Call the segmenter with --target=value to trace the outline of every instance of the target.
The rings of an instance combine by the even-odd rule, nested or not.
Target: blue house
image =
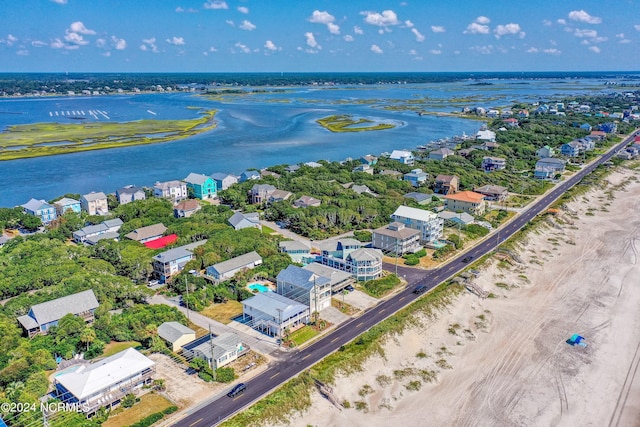
[[[423,170],[419,168],[414,169],[409,173],[404,174],[404,181],[410,182],[413,187],[418,187],[426,182],[429,175],[428,173],[423,172]]]
[[[364,156],[363,155],[360,159],[360,162],[367,165],[372,166],[376,164],[377,164],[378,158],[375,156],[369,154]]]
[[[57,215],[56,210],[54,206],[49,204],[43,200],[38,200],[32,198],[26,203],[21,206],[26,214],[35,216],[41,219],[43,224],[47,224],[56,219]]]
[[[254,170],[250,171],[246,171],[241,174],[239,182],[245,182],[251,180],[256,180],[261,178],[261,176],[259,172]]]
[[[81,213],[81,206],[80,201],[69,198],[63,198],[53,203],[56,209],[57,215],[61,216],[65,213],[70,211],[76,213]]]
[[[569,157],[577,157],[580,153],[582,148],[581,144],[577,141],[571,141],[573,142],[566,143],[562,145],[560,151],[562,155]]]
[[[201,174],[191,173],[182,181],[186,182],[188,188],[193,190],[194,197],[203,200],[216,198],[217,194],[217,188],[216,181],[209,176]]]
[[[580,129],[585,130],[589,132],[591,132],[592,128],[592,126],[587,123],[585,123],[580,126]]]

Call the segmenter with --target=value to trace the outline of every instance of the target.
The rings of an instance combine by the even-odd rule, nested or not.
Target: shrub
[[[417,265],[420,263],[420,259],[418,257],[414,256],[410,256],[406,258],[404,264],[408,266],[412,266]]]
[[[166,415],[176,412],[178,409],[178,407],[176,406],[170,406],[162,411],[162,413]]]
[[[216,369],[216,382],[228,383],[232,381],[236,378],[235,372],[232,368],[222,367],[224,368],[220,368]]]
[[[131,407],[135,404],[137,400],[135,395],[133,394],[127,394],[121,401],[121,403],[122,407],[127,408]]]

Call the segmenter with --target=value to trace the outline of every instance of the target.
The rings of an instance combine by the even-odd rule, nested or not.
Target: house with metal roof
[[[63,402],[77,405],[88,416],[96,412],[103,407],[109,408],[118,404],[126,394],[134,393],[144,386],[152,383],[155,372],[155,362],[140,353],[132,348],[123,351],[88,365],[82,365],[73,371],[61,373],[54,377],[54,384],[56,397]]]
[[[402,223],[408,228],[420,231],[420,243],[429,243],[441,239],[443,232],[443,221],[433,212],[422,209],[405,206],[399,206],[391,216],[392,221]]]
[[[169,278],[178,273],[184,269],[185,264],[194,258],[193,251],[198,247],[206,243],[207,239],[192,243],[168,250],[153,257],[153,265],[154,273],[162,283],[166,282]]]
[[[339,270],[335,268],[324,265],[318,262],[312,262],[303,267],[303,268],[325,278],[329,279],[332,291],[334,294],[341,291],[346,287],[354,283],[355,279],[353,275],[345,271]]]
[[[402,150],[393,150],[389,157],[391,160],[395,160],[398,161],[403,164],[408,165],[413,165],[415,159],[413,155],[410,151]]]
[[[125,235],[126,238],[143,243],[144,243],[158,239],[163,236],[167,229],[168,228],[161,223],[156,224],[136,229],[129,233]]]
[[[123,224],[122,220],[119,218],[108,220],[106,220],[101,223],[84,227],[72,234],[73,238],[76,243],[84,243],[90,245],[94,244],[103,239],[113,239],[117,240],[119,237],[119,230]]]
[[[43,200],[39,200],[32,198],[26,203],[22,205],[23,211],[26,214],[38,217],[43,224],[47,224],[56,219],[57,215],[56,208]]]
[[[406,227],[405,224],[398,222],[393,222],[385,226],[375,229],[372,233],[372,247],[379,249],[386,253],[390,253],[398,255],[402,255],[408,253],[413,253],[421,249],[420,241],[421,231]]]
[[[206,268],[206,274],[216,280],[214,281],[223,281],[231,278],[240,271],[247,269],[252,269],[262,264],[262,258],[257,252],[253,251],[234,258],[212,265]]]
[[[445,147],[446,148],[442,148],[429,152],[428,158],[431,160],[443,160],[447,157],[451,156],[455,154],[455,152],[450,149]]]
[[[195,331],[175,321],[162,323],[158,328],[158,336],[168,343],[174,353],[182,349],[184,345],[191,342],[196,339],[196,335]]]
[[[239,179],[239,182],[245,182],[251,180],[257,180],[261,178],[260,172],[259,172],[255,170],[248,170],[243,172],[242,172]]]
[[[218,189],[220,190],[224,190],[228,189],[231,185],[238,183],[238,179],[235,175],[224,173],[219,172],[211,174],[211,178],[215,181]]]
[[[443,211],[438,213],[438,217],[444,220],[447,224],[454,225],[468,225],[474,223],[475,219],[474,217],[465,212],[459,212]]]
[[[189,359],[194,358],[200,358],[206,361],[212,369],[217,369],[225,366],[236,360],[240,356],[245,354],[250,349],[246,345],[242,343],[238,335],[234,333],[225,333],[215,336],[208,334],[184,345],[182,354]]]
[[[76,213],[81,213],[81,208],[80,201],[73,199],[67,197],[60,199],[53,203],[56,209],[57,215],[60,216],[70,211]]]
[[[419,205],[423,205],[427,204],[432,201],[432,195],[430,194],[415,192],[406,193],[403,197],[415,200]]]
[[[92,192],[81,196],[81,209],[89,213],[89,215],[106,215],[109,211],[107,197],[103,192]]]
[[[277,275],[277,293],[308,306],[311,312],[319,312],[324,309],[331,306],[331,298],[332,292],[330,279],[319,275],[311,271],[295,265],[289,265]]]
[[[256,228],[260,230],[262,229],[262,225],[260,221],[259,213],[257,212],[247,213],[237,212],[230,217],[228,221],[231,226],[236,230],[247,228]]]
[[[272,336],[282,336],[285,329],[292,331],[309,323],[310,311],[308,306],[273,292],[261,292],[252,297],[242,301],[243,309],[243,323],[249,324],[255,329]]]
[[[81,292],[35,305],[31,307],[27,314],[17,318],[18,321],[27,332],[30,338],[38,334],[46,334],[51,327],[57,325],[59,320],[66,315],[71,314],[83,318],[85,322],[92,323],[94,319],[94,311],[100,306],[92,289]]]
[[[146,195],[144,189],[140,187],[138,187],[131,185],[129,185],[116,190],[116,198],[120,204],[126,204],[138,200],[142,200],[146,199]]]
[[[286,253],[291,257],[293,262],[302,263],[310,262],[311,255],[310,253],[311,249],[310,246],[303,242],[294,240],[289,241],[282,241],[278,243],[279,248],[279,252]]]

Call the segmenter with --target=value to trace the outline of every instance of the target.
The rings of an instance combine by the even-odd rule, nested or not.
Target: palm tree
[[[80,337],[81,342],[86,343],[87,352],[90,344],[95,341],[97,337],[94,329],[90,327],[87,327],[81,332]]]

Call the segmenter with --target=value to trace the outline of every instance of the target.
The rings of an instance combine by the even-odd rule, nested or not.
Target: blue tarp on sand
[[[573,334],[566,342],[572,346],[577,345],[584,347],[588,346],[587,345],[586,342],[583,337],[577,334]]]

